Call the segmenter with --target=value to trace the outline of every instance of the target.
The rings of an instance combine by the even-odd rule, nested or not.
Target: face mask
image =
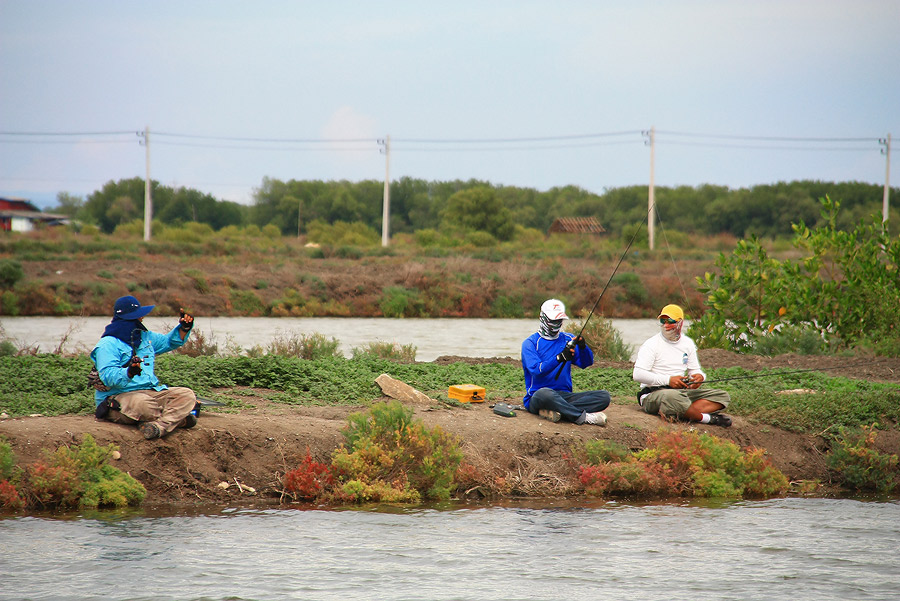
[[[683,320],[679,320],[675,327],[669,330],[667,324],[660,324],[661,331],[664,338],[672,342],[676,342],[680,339],[683,325]]]
[[[555,320],[549,320],[543,312],[540,315],[540,330],[539,330],[541,337],[552,340],[557,338],[560,330],[563,323],[563,319]]]

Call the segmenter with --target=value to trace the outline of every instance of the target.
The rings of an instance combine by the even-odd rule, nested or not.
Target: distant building
[[[564,217],[562,218],[557,218],[550,226],[548,233],[561,233],[584,234],[601,235],[607,232],[594,217]]]
[[[29,232],[42,225],[48,226],[68,224],[71,220],[68,215],[43,213],[27,199],[0,197],[0,231],[6,231]]]

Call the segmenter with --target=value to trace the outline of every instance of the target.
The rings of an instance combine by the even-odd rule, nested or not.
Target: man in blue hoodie
[[[155,356],[175,349],[183,345],[193,326],[193,317],[182,312],[179,324],[168,334],[150,332],[142,323],[143,318],[152,311],[155,305],[143,306],[133,295],[118,298],[114,306],[114,317],[90,355],[97,372],[88,377],[95,389],[96,417],[114,422],[133,425],[137,423],[145,439],[155,439],[166,435],[178,427],[189,428],[197,424],[197,416],[193,411],[198,403],[194,391],[185,387],[168,387],[160,382],[154,372]]]
[[[523,404],[528,411],[554,422],[563,420],[579,424],[605,425],[607,420],[603,412],[610,404],[610,394],[604,390],[597,390],[574,393],[572,389],[571,364],[584,368],[593,364],[593,353],[582,337],[560,331],[563,322],[567,317],[564,304],[559,299],[549,299],[541,306],[539,331],[528,337],[522,344],[521,358],[526,388]]]

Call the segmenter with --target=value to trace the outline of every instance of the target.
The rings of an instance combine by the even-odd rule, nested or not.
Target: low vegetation
[[[131,476],[110,465],[108,461],[118,450],[116,445],[98,446],[90,434],[84,434],[79,444],[60,447],[54,451],[45,449],[43,458],[28,466],[23,470],[16,468],[14,455],[9,444],[0,437],[0,508],[19,510],[28,507],[60,509],[77,508],[122,507],[141,504],[146,492],[145,488]]]
[[[462,459],[462,454],[456,439],[439,428],[428,428],[413,418],[412,410],[393,400],[388,403],[377,403],[366,411],[352,414],[343,433],[346,443],[333,452],[331,465],[314,462],[308,454],[299,467],[284,475],[284,490],[296,498],[308,501],[338,503],[387,502],[418,503],[425,500],[448,500],[454,488],[454,475]]]
[[[651,436],[645,449],[635,454],[603,439],[588,442],[573,458],[578,478],[586,494],[593,496],[673,496],[763,498],[778,495],[787,491],[789,483],[785,477],[766,457],[763,449],[749,449],[742,451],[736,444],[705,433],[661,430]]]

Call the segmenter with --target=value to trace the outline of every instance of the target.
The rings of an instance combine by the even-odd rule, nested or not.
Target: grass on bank
[[[168,354],[158,357],[156,371],[161,380],[171,386],[189,386],[202,396],[211,396],[235,408],[246,405],[245,388],[258,389],[273,401],[301,405],[367,405],[382,396],[375,379],[384,372],[434,397],[445,394],[449,385],[467,383],[484,386],[491,399],[519,403],[524,391],[521,368],[515,364],[492,363],[472,364],[462,362],[447,364],[399,362],[360,352],[355,358],[331,356],[311,360],[277,355],[247,356],[191,356]],[[709,379],[752,377],[710,384],[728,391],[733,399],[728,412],[762,424],[768,424],[794,432],[836,432],[838,428],[858,428],[874,424],[895,425],[900,421],[900,388],[892,384],[857,380],[815,372],[785,373],[779,370],[748,371],[740,368],[708,369]],[[92,364],[86,355],[69,356],[39,354],[20,356],[0,356],[0,410],[13,418],[37,413],[49,415],[93,413],[94,407],[92,391],[88,389],[87,376]],[[633,404],[638,387],[631,378],[631,369],[593,368],[572,372],[575,390],[608,389],[616,403]]]

